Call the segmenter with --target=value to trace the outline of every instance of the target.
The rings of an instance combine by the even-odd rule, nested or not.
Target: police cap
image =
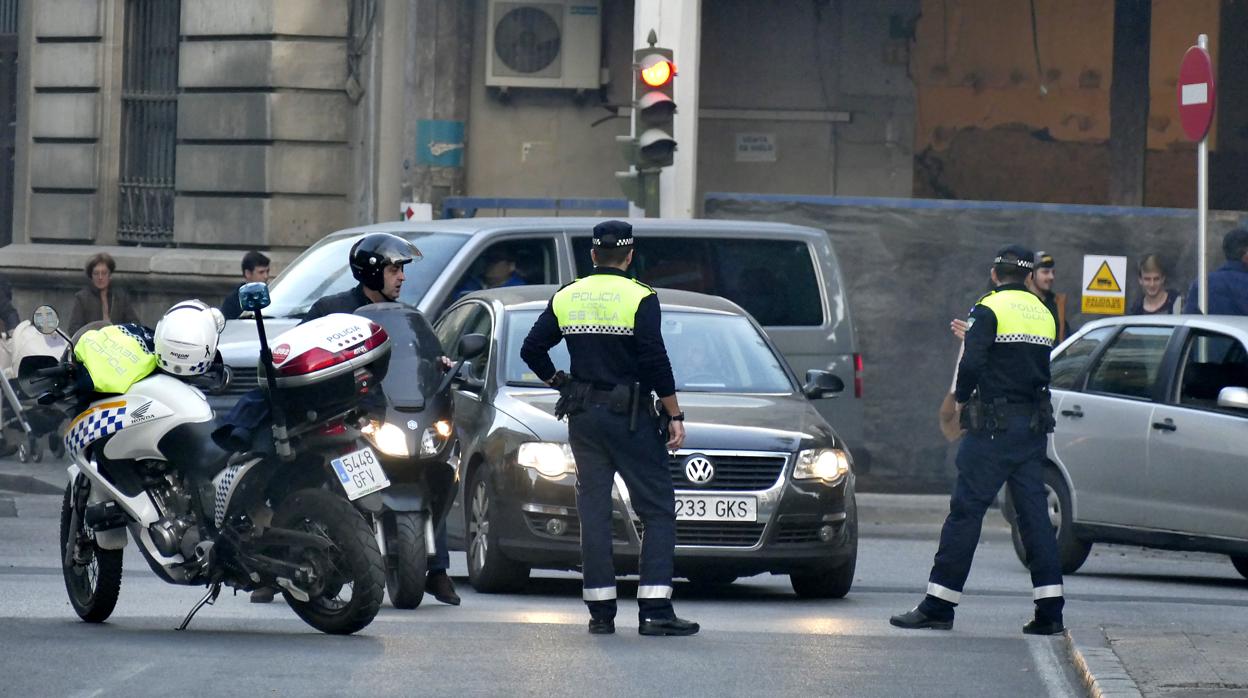
[[[628,222],[616,220],[608,220],[593,226],[593,246],[597,249],[612,249],[632,246],[634,243],[632,226]]]
[[[999,250],[993,261],[994,264],[1000,264],[1013,266],[1017,266],[1029,271],[1033,270],[1035,266],[1035,256],[1032,251],[1020,245],[1010,245]]]
[[[1055,259],[1052,254],[1042,251],[1037,251],[1035,257],[1035,264],[1036,268],[1055,268]]]

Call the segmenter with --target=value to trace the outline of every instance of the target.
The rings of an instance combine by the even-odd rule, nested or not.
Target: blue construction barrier
[[[628,211],[628,200],[621,198],[539,198],[517,197],[448,197],[443,200],[442,211],[442,218],[472,218],[481,209],[495,209],[503,211],[514,209],[530,211],[553,211],[555,216],[567,211],[583,212],[598,211]]]

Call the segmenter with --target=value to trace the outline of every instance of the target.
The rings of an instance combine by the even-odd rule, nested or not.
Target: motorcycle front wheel
[[[394,535],[387,531],[388,558],[386,572],[386,585],[392,604],[398,609],[413,609],[419,606],[424,597],[427,568],[427,555],[425,539],[425,513],[394,513]]]
[[[328,549],[290,548],[286,560],[310,567],[313,573],[311,582],[306,585],[309,601],[299,601],[287,590],[282,590],[287,602],[300,618],[316,629],[329,634],[351,634],[367,626],[378,613],[383,599],[385,579],[383,561],[372,530],[366,520],[347,500],[323,490],[309,489],[294,492],[279,505],[274,517],[274,526],[302,531],[327,538],[332,544]]]
[[[60,551],[64,581],[71,605],[82,620],[93,623],[103,622],[111,615],[117,603],[122,575],[123,549],[109,550],[98,547],[93,532],[85,528],[83,517],[88,490],[82,489],[75,495],[73,484],[66,486],[60,521]]]

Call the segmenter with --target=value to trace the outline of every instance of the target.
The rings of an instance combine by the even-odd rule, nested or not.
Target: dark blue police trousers
[[[1047,499],[1043,481],[1043,465],[1046,456],[1047,436],[1033,431],[1028,416],[1008,417],[1006,430],[993,433],[971,431],[964,436],[957,455],[958,476],[950,503],[950,512],[944,523],[925,598],[919,609],[928,615],[942,620],[952,619],[953,607],[959,602],[979,540],[984,516],[1002,485],[1008,483],[1031,573],[1037,619],[1060,621],[1063,604],[1062,579],[1054,528],[1049,520]]]
[[[614,618],[616,610],[616,582],[613,560],[612,509],[612,489],[615,473],[619,474],[627,489],[628,501],[644,525],[639,564],[640,579],[637,594],[640,617],[657,619],[674,617],[671,602],[675,530],[674,493],[665,446],[659,435],[656,417],[646,414],[638,416],[636,432],[629,431],[629,416],[612,413],[605,404],[589,404],[584,411],[569,417],[569,442],[576,461],[577,475],[577,504],[580,521],[583,574],[583,597],[593,618]]]

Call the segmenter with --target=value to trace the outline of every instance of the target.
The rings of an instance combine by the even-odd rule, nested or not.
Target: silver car
[[[1201,551],[1227,554],[1240,574],[1248,575],[1248,408],[1248,316],[1121,316],[1090,323],[1053,351],[1052,382],[1056,427],[1049,443],[1045,480],[1051,521],[1057,530],[1063,573],[1073,573],[1084,563],[1094,542],[1110,542],[1176,550]],[[1008,496],[1003,511],[1013,527],[1015,551],[1026,561]]]

